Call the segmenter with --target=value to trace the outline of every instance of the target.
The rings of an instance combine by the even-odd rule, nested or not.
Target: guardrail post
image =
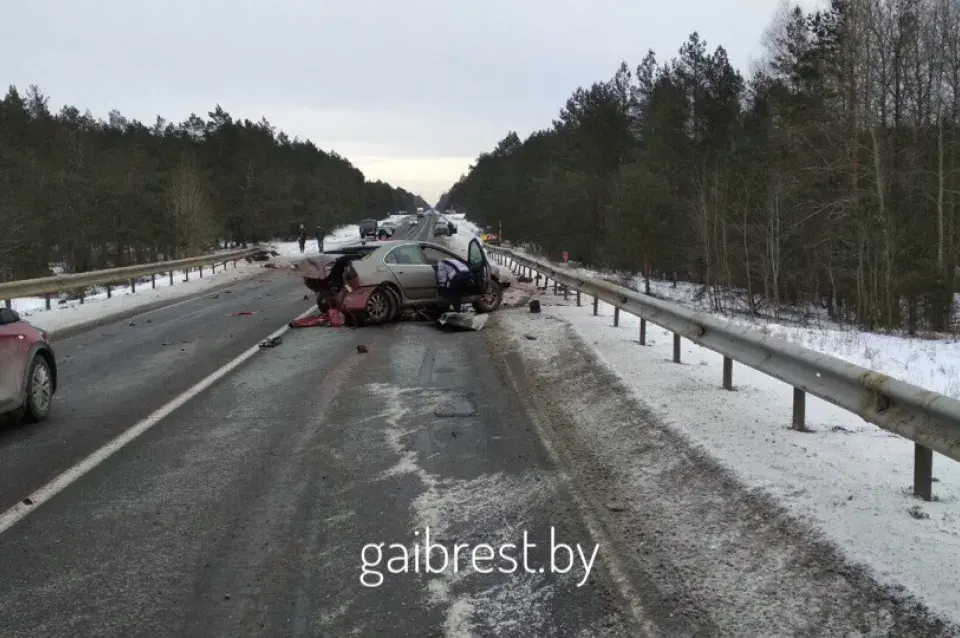
[[[81,289],[80,294],[80,303],[82,306],[85,302],[85,293],[83,289]]]
[[[569,296],[569,288],[566,284],[563,287],[563,292],[564,300],[568,300]]]
[[[51,297],[50,293],[46,293],[44,296],[45,300],[45,306],[46,310],[50,310],[51,308]]]
[[[131,278],[130,281],[131,293],[135,293],[136,289],[136,282],[135,278]]]
[[[170,286],[173,286],[174,284],[174,271],[171,270],[169,274],[169,278]]]
[[[233,263],[236,270],[238,267],[238,260],[236,259],[235,260],[234,258]]]
[[[576,294],[576,303],[577,307],[581,307],[581,291],[577,289]]]
[[[733,360],[728,357],[723,357],[723,388],[726,390],[732,390],[732,382]]]
[[[211,266],[212,274],[215,274],[216,272],[215,268],[216,266],[215,261]]]
[[[614,311],[613,327],[618,327],[619,325],[620,308],[615,306]]]
[[[596,316],[598,315],[598,297],[594,296],[592,305],[593,309],[593,315]]]
[[[677,333],[673,333],[673,362],[677,363],[681,363],[681,336]]]
[[[639,335],[639,342],[641,346],[646,346],[646,320],[642,317],[640,318]]]
[[[558,294],[558,283],[555,279],[554,281],[553,290],[553,294],[556,295]]]
[[[112,286],[108,284],[107,286],[106,284],[107,299],[112,298]]]
[[[199,278],[203,279],[203,267],[201,264],[198,268],[199,272]]]
[[[185,268],[187,269],[184,269],[185,279],[184,281],[189,281],[189,268]]]
[[[921,445],[915,443],[914,478],[914,496],[921,498],[926,501],[931,501],[933,497],[932,492],[932,485],[933,479],[932,475],[933,455],[932,450]]]
[[[805,418],[805,399],[806,393],[802,390],[798,388],[793,388],[793,401],[792,424],[793,429],[799,431],[806,431]]]
[[[154,290],[156,287],[156,274],[152,274],[151,277],[151,285]]]

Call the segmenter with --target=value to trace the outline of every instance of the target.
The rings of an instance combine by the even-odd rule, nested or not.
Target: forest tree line
[[[612,78],[575,91],[551,126],[522,140],[512,131],[491,151],[483,155],[440,201],[494,227],[502,221],[505,239],[535,244],[552,258],[564,250],[588,264],[657,277],[677,277],[699,282],[713,307],[718,311],[778,315],[786,308],[818,306],[836,320],[872,329],[950,330],[953,326],[960,229],[960,0],[833,0],[829,8],[812,13],[784,5],[766,34],[766,58],[747,78],[732,66],[723,47],[712,49],[694,32],[672,60],[660,63],[652,50],[634,70],[624,63]]]
[[[278,131],[267,121],[234,120],[220,105],[205,118],[194,115],[178,125],[159,117],[150,127],[113,110],[105,122],[68,105],[54,114],[41,90],[33,85],[23,94],[12,86],[0,103],[0,281],[49,275],[51,262],[74,272],[197,255],[223,244],[239,245],[294,235],[302,223],[311,234],[319,225],[329,229],[370,216],[382,217],[401,210],[412,212],[426,203],[418,196],[385,183],[366,181],[362,172],[345,159]]]

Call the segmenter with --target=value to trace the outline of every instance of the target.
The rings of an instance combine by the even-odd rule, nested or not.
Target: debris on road
[[[541,304],[539,300],[535,299],[529,302],[529,306],[530,312],[535,314],[541,312]]]
[[[358,353],[367,353],[369,352],[367,347],[363,344],[359,344],[356,346]]]
[[[218,299],[220,295],[219,292],[208,297],[210,299]]]
[[[537,340],[537,338],[535,335],[529,334],[524,334],[525,338],[529,340]]]
[[[231,317],[232,316],[236,317],[237,316],[244,316],[253,315],[254,313],[253,311],[249,311],[245,310],[243,311],[239,311],[232,313]]]
[[[483,314],[473,314],[452,312],[442,313],[438,321],[440,328],[450,328],[462,330],[469,330],[478,331],[483,328],[489,315]]]
[[[278,346],[282,343],[282,339],[279,337],[274,337],[265,340],[259,344],[259,348],[270,348]]]
[[[323,326],[336,327],[340,327],[344,326],[346,322],[344,314],[338,310],[331,308],[324,313],[311,315],[292,321],[288,324],[290,328],[302,328]]]

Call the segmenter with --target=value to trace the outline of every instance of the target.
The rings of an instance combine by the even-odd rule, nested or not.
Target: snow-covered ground
[[[263,272],[263,262],[248,263],[240,261],[236,269],[230,264],[226,270],[219,266],[215,274],[205,267],[202,279],[196,270],[191,271],[189,280],[185,282],[183,272],[175,273],[172,285],[168,276],[159,274],[156,278],[156,288],[152,287],[149,279],[139,283],[133,293],[128,286],[114,288],[109,299],[105,289],[89,294],[82,304],[77,300],[70,300],[60,303],[55,299],[51,301],[51,310],[46,310],[43,297],[14,299],[11,306],[38,328],[53,332],[69,328],[115,315],[120,315],[166,301],[172,302],[223,284],[244,279]],[[329,249],[336,246],[354,242],[360,237],[358,225],[348,225],[334,229],[324,240],[324,248]],[[281,255],[277,259],[282,265],[301,256],[298,242],[274,242],[269,246]],[[316,256],[320,252],[315,239],[309,237],[302,257]],[[398,224],[404,221],[406,215],[395,215],[384,219]]]
[[[205,267],[202,279],[196,269],[191,270],[189,280],[185,280],[182,270],[174,273],[172,286],[168,275],[156,275],[156,288],[152,288],[149,278],[138,284],[134,293],[126,286],[113,288],[109,299],[105,290],[101,289],[86,296],[82,304],[76,299],[60,303],[55,298],[51,302],[51,309],[47,311],[43,297],[12,299],[12,307],[36,327],[52,332],[70,328],[116,315],[120,315],[165,302],[173,302],[231,282],[240,281],[264,272],[264,262],[247,263],[241,259],[235,269],[231,262],[225,270],[218,265],[216,273],[212,273],[209,267]],[[288,263],[290,259],[300,256],[298,243],[294,242],[278,242],[270,245],[281,255],[276,260],[281,263]],[[305,256],[318,254],[316,241],[307,241]],[[339,228],[335,233],[345,234]]]
[[[598,316],[593,316],[589,297],[581,308],[552,295],[552,286],[543,296],[544,316],[520,314],[504,322],[521,341],[527,333],[539,337],[539,348],[552,349],[550,338],[563,338],[551,317],[571,326],[625,386],[668,427],[734,472],[744,487],[774,496],[794,516],[817,527],[852,560],[869,567],[881,583],[904,588],[928,603],[937,612],[960,621],[960,464],[935,454],[934,467],[936,500],[929,504],[911,497],[913,444],[814,397],[807,397],[806,417],[813,434],[790,430],[792,390],[788,385],[746,367],[734,365],[734,392],[722,390],[722,356],[684,340],[681,365],[672,363],[672,334],[648,323],[647,348],[638,345],[639,320],[622,312],[618,329],[612,326],[613,307],[601,302]],[[782,325],[757,326],[779,337],[946,394],[958,396],[957,362],[960,346],[953,341],[909,339],[861,332]]]
[[[809,349],[834,356],[851,363],[875,370],[904,381],[960,400],[960,340],[949,335],[926,335],[922,338],[862,331],[852,327],[840,326],[817,313],[819,309],[802,309],[792,313],[786,313],[781,321],[751,317],[744,314],[721,314],[710,311],[709,301],[700,294],[700,286],[687,282],[678,282],[675,287],[670,281],[651,280],[651,293],[658,298],[704,312],[737,325],[754,327],[771,335]],[[571,271],[587,277],[601,278],[621,285],[625,283],[634,290],[643,290],[643,280],[638,277],[634,278],[577,267],[570,267]]]

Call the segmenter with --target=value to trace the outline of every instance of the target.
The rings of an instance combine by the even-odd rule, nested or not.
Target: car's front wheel
[[[502,289],[497,281],[491,279],[487,291],[474,302],[473,307],[477,313],[488,313],[496,311],[500,307],[502,300]]]
[[[47,418],[51,409],[54,390],[54,381],[49,365],[42,355],[36,355],[31,363],[28,373],[27,380],[26,397],[24,408],[23,421],[27,423],[36,423]]]

